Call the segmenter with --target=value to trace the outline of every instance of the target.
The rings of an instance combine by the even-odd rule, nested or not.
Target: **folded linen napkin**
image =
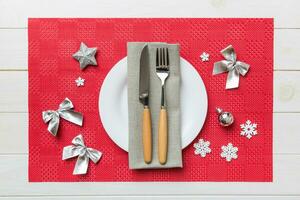
[[[180,66],[179,45],[175,44],[157,43],[133,42],[129,42],[127,45],[127,54],[128,67],[127,71],[128,91],[128,106],[129,128],[129,165],[130,169],[157,168],[167,168],[182,167],[181,133],[180,116]],[[161,104],[161,82],[156,73],[156,47],[168,47],[169,51],[170,65],[170,73],[166,82],[165,93],[168,117],[168,145],[167,162],[165,165],[161,165],[158,160],[158,127],[159,115]],[[142,135],[143,104],[140,103],[139,98],[139,81],[140,59],[141,52],[146,43],[149,54],[150,77],[149,82],[149,106],[151,114],[152,128],[152,161],[149,165],[144,162],[143,152]]]

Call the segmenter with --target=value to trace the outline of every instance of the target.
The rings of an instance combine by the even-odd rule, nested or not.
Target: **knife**
[[[139,88],[139,99],[141,103],[142,103],[144,108],[143,111],[142,134],[143,148],[144,162],[148,164],[151,163],[152,159],[152,136],[151,119],[151,115],[150,110],[148,106],[149,98],[149,62],[148,49],[147,45],[145,45],[142,50],[140,58],[140,67]]]

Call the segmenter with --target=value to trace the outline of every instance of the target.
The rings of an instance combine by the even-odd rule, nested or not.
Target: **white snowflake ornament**
[[[209,54],[205,52],[203,52],[200,56],[200,57],[202,61],[202,62],[206,62],[209,61]]]
[[[86,47],[88,46],[82,42],[81,41],[80,48],[74,55],[73,53],[73,58],[79,61],[80,65],[80,69],[83,70],[89,65],[93,65],[96,66],[97,64],[96,58],[95,57],[97,50],[97,48],[96,47],[90,48]]]
[[[210,142],[208,141],[204,141],[203,139],[199,139],[198,143],[196,143],[193,145],[195,149],[194,153],[196,154],[194,155],[201,155],[199,156],[204,157],[207,155],[205,154],[211,153],[211,149],[209,148],[210,144]]]
[[[78,88],[79,87],[84,86],[85,79],[84,79],[80,77],[78,77],[75,81],[75,82]]]
[[[232,143],[228,143],[228,145],[227,146],[223,146],[221,147],[222,151],[221,153],[221,157],[226,159],[227,162],[229,162],[233,159],[237,159],[238,158],[237,151],[238,153],[238,148],[233,146]]]
[[[241,124],[240,126],[242,130],[240,134],[240,135],[245,136],[249,139],[253,137],[252,136],[256,135],[258,134],[256,128],[257,128],[257,124],[255,123],[251,123],[250,119],[249,121],[248,119],[245,124]]]

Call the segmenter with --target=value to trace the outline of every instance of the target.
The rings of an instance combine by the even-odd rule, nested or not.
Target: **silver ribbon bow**
[[[59,106],[58,110],[51,110],[43,111],[42,114],[43,121],[46,123],[50,123],[48,125],[48,130],[52,135],[56,136],[59,127],[60,117],[61,117],[64,119],[80,126],[82,126],[83,118],[82,114],[78,112],[73,111],[73,107],[74,107],[71,101],[67,98],[65,98],[65,99]]]
[[[84,143],[83,136],[80,134],[73,139],[72,142],[75,145],[70,145],[63,148],[63,151],[62,160],[64,160],[78,156],[73,173],[73,175],[86,174],[88,168],[89,160],[90,159],[96,164],[100,159],[102,155],[103,154],[99,151],[92,148],[87,148]]]
[[[229,45],[229,46],[222,50],[221,53],[226,60],[219,61],[214,63],[213,74],[214,75],[226,72],[228,72],[226,84],[226,89],[230,89],[237,88],[239,85],[239,75],[245,76],[248,71],[250,67],[250,65],[246,63],[239,61],[237,61],[237,56],[232,45]]]

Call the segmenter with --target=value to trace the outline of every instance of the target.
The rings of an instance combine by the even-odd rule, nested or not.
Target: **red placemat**
[[[179,181],[272,181],[272,129],[273,95],[273,19],[186,19],[180,18],[158,19],[148,19],[29,19],[28,29],[29,43],[29,181]],[[180,54],[194,66],[201,76],[207,89],[209,103],[207,119],[201,132],[194,142],[201,138],[210,141],[212,152],[204,158],[194,155],[193,145],[188,146],[183,152],[183,169],[149,170],[129,170],[128,165],[128,155],[110,140],[101,123],[98,110],[98,101],[99,91],[105,77],[111,68],[121,59],[126,56],[126,43],[130,41],[148,41],[176,43],[180,44]],[[225,90],[225,85],[227,74],[212,76],[213,63],[224,59],[219,52],[230,44],[234,46],[237,53],[238,59],[250,64],[250,70],[245,77],[240,77],[240,85],[238,89],[230,90]],[[87,146],[94,148],[103,152],[103,157],[97,165],[90,161],[87,175],[73,176],[72,172],[77,158],[61,161],[63,147],[71,144],[71,140],[79,133],[83,134]],[[43,122],[41,113],[45,110],[56,109],[66,96],[75,104],[75,110],[84,114],[84,126],[80,127],[62,119],[57,137],[53,137],[47,130],[48,125]],[[90,66],[83,71],[79,69],[79,64],[72,56],[79,48],[80,42],[84,42],[90,47],[98,47],[97,57],[98,67]],[[222,107],[234,114],[235,122],[233,126],[228,128],[219,127],[215,111],[216,106]],[[228,162],[220,156],[222,145],[226,145],[230,142],[239,147],[238,159]],[[240,125],[248,119],[257,123],[258,134],[250,139],[240,136]],[[80,76],[86,80],[85,87],[77,87],[74,81]],[[210,62],[202,62],[199,57],[204,51],[210,54]]]

